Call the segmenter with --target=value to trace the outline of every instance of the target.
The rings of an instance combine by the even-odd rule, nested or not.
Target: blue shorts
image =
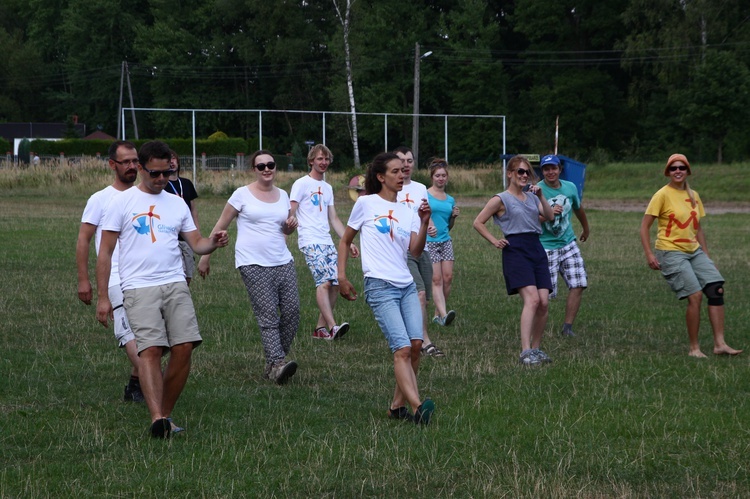
[[[337,273],[337,252],[335,246],[314,244],[301,248],[301,252],[304,254],[307,265],[313,276],[316,287],[320,286],[326,282],[330,282],[334,286],[338,286]]]
[[[411,346],[411,340],[422,340],[422,321],[421,308],[415,284],[411,283],[404,288],[399,288],[384,280],[366,277],[364,286],[365,300],[372,310],[377,321],[387,341],[392,352]]]
[[[523,233],[505,236],[509,243],[502,251],[502,257],[503,271],[508,295],[517,294],[520,288],[533,285],[539,289],[547,289],[551,292],[553,288],[549,271],[547,255],[536,233]]]

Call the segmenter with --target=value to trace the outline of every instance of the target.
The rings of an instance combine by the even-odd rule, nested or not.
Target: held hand
[[[210,273],[210,260],[204,256],[200,258],[198,266],[198,270],[200,275],[204,280]]]
[[[298,225],[298,219],[294,216],[290,216],[282,225],[282,230],[285,234],[289,235],[297,229]]]
[[[529,188],[529,192],[533,193],[534,194],[539,198],[541,199],[543,197],[543,193],[541,189],[538,185],[531,185]]]
[[[113,313],[113,309],[110,300],[107,298],[100,298],[97,303],[97,307],[96,314],[97,319],[105,328],[108,327],[109,321],[110,319],[114,319]]]
[[[350,301],[354,301],[357,299],[357,295],[356,291],[351,283],[345,278],[339,278],[339,291],[341,296]]]
[[[87,305],[90,305],[92,301],[92,290],[90,282],[86,281],[87,282],[79,282],[78,291],[78,297],[80,301]]]
[[[429,227],[428,225],[427,234],[432,237],[438,236],[437,235],[437,229],[434,225],[430,225]]]
[[[423,222],[428,221],[431,215],[431,209],[428,202],[426,198],[423,198],[418,210],[419,219]]]
[[[352,243],[349,248],[349,255],[353,258],[358,258],[360,254],[358,247],[354,244]]]
[[[556,215],[562,214],[563,212],[563,206],[559,205],[555,205],[553,208],[553,213]]]
[[[229,238],[228,233],[225,229],[221,231],[218,231],[211,235],[212,240],[218,249],[219,248],[224,247],[228,245]]]

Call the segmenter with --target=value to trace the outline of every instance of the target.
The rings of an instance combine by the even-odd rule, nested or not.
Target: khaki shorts
[[[432,294],[432,282],[433,272],[431,259],[428,250],[425,248],[419,258],[413,257],[410,252],[407,255],[407,265],[417,288],[418,293],[421,292],[425,292],[426,300],[430,301]]]
[[[700,248],[693,253],[687,253],[680,251],[672,251],[656,250],[655,255],[661,267],[661,273],[671,288],[680,300],[702,290],[708,284],[718,282],[724,283],[724,279],[708,256]]]
[[[175,345],[191,342],[195,348],[201,343],[202,339],[199,332],[195,310],[189,290],[185,281],[124,291],[124,304],[127,311],[129,322],[135,336],[137,348],[139,353],[150,347],[162,347],[169,348]]]

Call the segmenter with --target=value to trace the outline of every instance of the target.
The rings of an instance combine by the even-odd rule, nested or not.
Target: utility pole
[[[431,56],[433,51],[429,51],[424,54],[420,54],[420,44],[416,41],[415,46],[414,79],[413,119],[413,127],[411,147],[414,159],[415,168],[419,168],[419,162],[418,158],[419,154],[419,126],[420,104],[420,63],[421,59]]]

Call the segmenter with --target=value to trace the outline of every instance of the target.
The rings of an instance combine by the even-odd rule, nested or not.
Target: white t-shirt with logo
[[[247,265],[258,265],[264,267],[275,267],[289,263],[293,258],[286,244],[286,238],[282,230],[282,224],[287,220],[291,206],[287,193],[283,190],[274,187],[279,193],[279,199],[274,204],[261,201],[254,196],[246,185],[236,190],[227,202],[238,211],[237,222],[237,240],[235,246],[235,264],[237,268]]]
[[[423,184],[412,180],[409,184],[404,184],[402,190],[397,193],[397,202],[407,206],[412,209],[416,215],[423,199],[428,199],[427,187]]]
[[[93,194],[88,200],[82,216],[81,223],[86,223],[96,226],[95,239],[95,249],[98,256],[101,240],[101,226],[103,222],[105,213],[113,197],[114,197],[122,192],[111,185]],[[120,285],[120,280],[118,264],[119,260],[119,243],[114,249],[111,260],[111,271],[110,275],[109,286]]]
[[[407,287],[414,280],[407,266],[406,259],[412,232],[418,232],[420,227],[419,217],[403,204],[386,201],[377,194],[359,197],[354,206],[347,225],[360,232],[362,269],[365,277],[371,277],[384,280],[399,288]]]
[[[334,198],[332,186],[323,180],[315,180],[309,174],[294,182],[290,194],[290,200],[299,203],[296,214],[299,224],[297,231],[299,248],[316,244],[325,245],[333,245],[328,216],[329,207],[334,205]]]
[[[119,232],[118,243],[120,249],[119,262],[119,271],[122,290],[134,289],[184,281],[185,277],[182,265],[182,256],[178,241],[179,232],[187,233],[197,230],[188,207],[182,199],[165,191],[158,194],[146,193],[135,186],[113,197],[105,214],[101,229]]]

